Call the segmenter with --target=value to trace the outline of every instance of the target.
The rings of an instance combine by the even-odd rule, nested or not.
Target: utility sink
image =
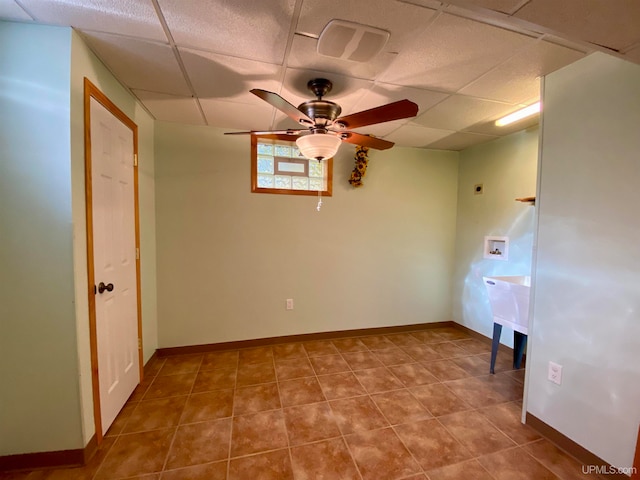
[[[529,299],[531,276],[505,276],[483,277],[484,282],[487,289],[495,323],[501,324],[521,333],[528,334]]]
[[[506,276],[482,277],[488,293],[493,315],[494,324],[490,372],[494,373],[495,361],[503,325],[514,330],[514,368],[520,368],[527,337],[529,320],[530,276],[522,275],[518,276]]]

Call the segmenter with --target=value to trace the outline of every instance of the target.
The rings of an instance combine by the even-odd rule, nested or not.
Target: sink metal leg
[[[514,331],[514,356],[513,361],[514,361],[513,365],[515,369],[519,369],[521,366],[522,359],[526,344],[527,340],[527,335],[516,331]]]
[[[494,322],[493,330],[492,347],[491,353],[490,374],[494,374],[495,363],[498,349],[500,341],[500,338],[502,330],[502,325]]]

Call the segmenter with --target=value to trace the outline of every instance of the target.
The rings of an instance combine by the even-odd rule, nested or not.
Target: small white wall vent
[[[370,60],[382,50],[386,44],[390,36],[390,32],[377,28],[341,20],[331,20],[325,27],[318,38],[317,47],[317,51],[320,55],[358,62],[366,62]]]

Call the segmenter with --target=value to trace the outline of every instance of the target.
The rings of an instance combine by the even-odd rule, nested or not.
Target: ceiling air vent
[[[331,20],[324,28],[319,37],[317,45],[317,49],[318,53],[325,56],[358,62],[367,62],[380,52],[387,42],[390,36],[390,32],[373,27],[345,21],[341,20]]]

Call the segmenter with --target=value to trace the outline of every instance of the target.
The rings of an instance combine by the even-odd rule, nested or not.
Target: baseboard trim
[[[613,467],[607,462],[580,445],[527,411],[526,416],[526,424],[533,428],[550,441],[586,466],[600,467],[600,471],[613,471]],[[608,479],[613,479],[630,480],[629,476],[619,473],[609,473],[601,476]],[[597,474],[599,472],[595,471],[591,473]]]
[[[58,451],[27,453],[3,456],[0,457],[0,471],[13,470],[29,470],[43,468],[53,468],[81,466],[87,463],[90,458],[97,452],[97,439],[94,434],[84,448]]]
[[[457,328],[461,326],[452,321],[439,322],[393,326],[346,330],[292,335],[286,336],[262,338],[218,343],[172,347],[159,348],[155,351],[159,357],[175,355],[204,353],[214,351],[257,347],[274,345],[283,343],[316,341],[321,340],[328,340],[342,337],[355,336],[378,335],[384,334],[403,333],[419,330],[448,327]]]
[[[157,349],[150,357],[148,361],[145,364],[143,368],[143,377],[141,381],[143,380],[145,376],[149,375],[148,368],[152,364],[154,360],[158,358],[158,354]]]
[[[85,465],[94,456],[98,449],[98,440],[95,433],[84,448],[58,451],[29,453],[0,456],[0,471],[19,470],[29,470],[45,468],[51,468],[74,467]],[[155,351],[145,366],[158,356]]]

